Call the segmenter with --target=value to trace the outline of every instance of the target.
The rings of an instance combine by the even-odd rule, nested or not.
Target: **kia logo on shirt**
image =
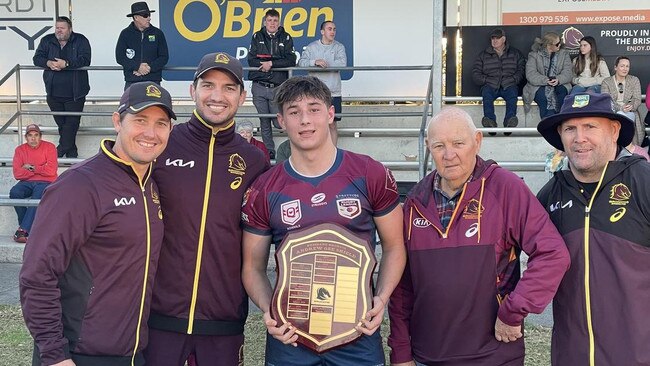
[[[413,225],[419,228],[425,228],[429,226],[430,226],[430,222],[427,219],[423,218],[417,218],[413,220]]]
[[[127,198],[124,197],[120,198],[115,198],[114,201],[115,206],[118,207],[124,205],[132,205],[136,203],[136,202],[134,197],[131,197]]]
[[[166,167],[167,166],[184,167],[186,167],[193,168],[195,163],[193,160],[186,162],[185,162],[181,159],[175,159],[171,160],[170,158],[167,158],[165,162]]]

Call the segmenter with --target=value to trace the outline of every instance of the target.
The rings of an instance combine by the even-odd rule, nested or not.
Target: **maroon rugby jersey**
[[[366,156],[339,149],[333,166],[325,173],[318,177],[305,177],[295,171],[288,160],[263,174],[255,181],[245,196],[242,214],[242,220],[245,230],[260,235],[272,235],[272,242],[277,245],[289,231],[308,227],[325,222],[339,224],[374,243],[375,224],[372,217],[385,215],[393,210],[399,203],[396,183],[391,172],[380,163]]]

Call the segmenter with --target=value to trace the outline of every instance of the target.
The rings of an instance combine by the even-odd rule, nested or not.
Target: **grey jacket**
[[[544,69],[543,56],[543,46],[536,41],[531,48],[526,65],[526,75],[527,83],[523,90],[522,97],[524,104],[524,109],[526,113],[530,112],[532,102],[539,87],[547,85],[548,78]],[[560,49],[556,54],[557,72],[556,76],[560,85],[564,85],[569,93],[572,88],[571,82],[573,77],[572,62],[568,51],[564,49]],[[557,102],[561,104],[562,100]]]
[[[316,59],[322,59],[326,61],[330,67],[343,67],[347,66],[347,58],[345,48],[340,42],[336,41],[329,45],[322,44],[320,40],[316,40],[305,47],[297,64],[302,67],[314,67]],[[328,71],[317,66],[315,71],[309,71],[309,75],[315,76],[321,80],[327,85],[331,92],[332,96],[341,96],[341,79],[339,71]]]
[[[625,78],[625,88],[623,93],[626,104],[629,101],[632,106],[632,110],[635,115],[635,135],[633,141],[636,145],[641,145],[644,135],[645,137],[644,127],[644,123],[640,116],[638,109],[641,103],[641,88],[639,79],[636,76],[628,75]],[[604,79],[601,85],[601,93],[606,93],[611,95],[614,106],[618,111],[623,109],[617,104],[618,84],[615,79],[615,75],[613,75]]]

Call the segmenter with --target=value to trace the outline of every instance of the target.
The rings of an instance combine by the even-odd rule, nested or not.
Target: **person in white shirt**
[[[333,124],[330,125],[330,131],[334,144],[337,144],[338,135],[336,124],[342,119],[338,116],[341,112],[341,80],[340,71],[325,70],[332,67],[345,67],[347,64],[347,58],[345,48],[343,44],[335,40],[336,32],[336,26],[334,22],[327,20],[320,25],[321,39],[313,42],[304,48],[298,63],[299,67],[315,67],[320,68],[316,71],[310,71],[309,74],[318,78],[330,89],[332,96],[332,103],[335,108],[336,117]]]

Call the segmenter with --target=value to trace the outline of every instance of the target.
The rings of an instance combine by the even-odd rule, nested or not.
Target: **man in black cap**
[[[518,85],[523,80],[525,71],[525,59],[519,50],[511,46],[507,42],[505,32],[501,29],[494,29],[491,34],[491,45],[481,52],[475,62],[472,71],[472,77],[474,82],[481,87],[481,93],[483,100],[483,106],[484,116],[481,123],[485,127],[497,127],[496,117],[494,107],[494,101],[501,96],[506,102],[506,110],[504,120],[504,127],[516,127],[519,123],[516,115],[517,109]],[[496,135],[492,131],[489,135]]]
[[[58,180],[48,186],[40,203],[25,252],[19,281],[22,308],[26,325],[35,341],[33,365],[86,366],[106,365],[125,366],[145,365],[142,351],[147,344],[147,325],[152,287],[163,237],[163,218],[157,185],[151,178],[152,163],[165,148],[171,131],[171,119],[175,118],[169,93],[154,83],[135,83],[123,93],[118,110],[111,116],[118,136],[113,140],[103,140],[98,154],[64,172]]]
[[[560,113],[541,120],[537,129],[552,146],[565,152],[569,161],[569,167],[557,172],[537,195],[564,238],[571,256],[571,266],[560,285],[553,302],[554,324],[552,343],[552,365],[640,365],[650,363],[650,319],[647,315],[647,307],[650,301],[650,191],[647,187],[650,177],[650,165],[640,156],[631,154],[625,147],[629,145],[634,135],[634,122],[613,110],[611,98],[606,94],[582,93],[565,97]]]
[[[146,2],[136,2],[131,5],[131,13],[126,15],[134,19],[126,28],[122,30],[118,39],[115,51],[116,62],[123,66],[125,81],[125,90],[133,82],[152,81],[160,85],[162,78],[162,70],[167,63],[169,58],[167,43],[162,31],[151,24],[151,14],[156,10],[150,10]]]
[[[240,211],[245,192],[254,179],[269,167],[262,152],[235,132],[235,115],[246,96],[242,78],[242,65],[234,56],[221,52],[204,55],[198,66],[189,92],[197,107],[189,121],[175,126],[166,150],[157,161],[154,177],[160,188],[161,203],[165,214],[165,233],[153,295],[151,315],[149,319],[150,342],[146,352],[147,363],[158,366],[183,366],[189,354],[195,354],[197,365],[237,365],[242,363],[243,332],[248,310],[248,300],[241,281],[241,244]]]

